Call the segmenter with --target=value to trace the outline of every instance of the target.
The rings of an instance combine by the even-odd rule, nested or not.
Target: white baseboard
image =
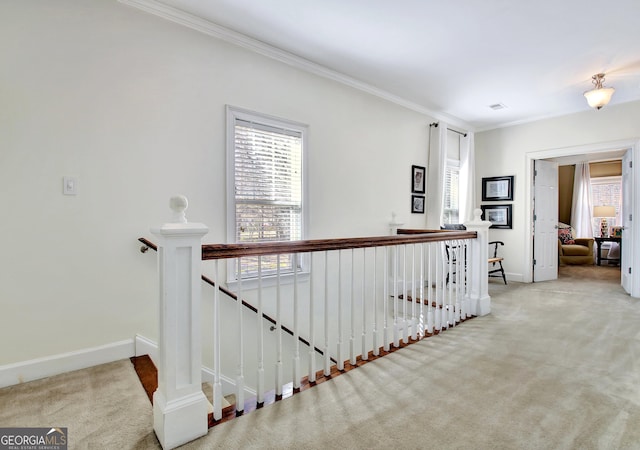
[[[141,335],[136,335],[135,340],[135,355],[139,356],[147,354],[156,365],[157,366],[158,347],[156,342]],[[223,395],[235,394],[235,381],[231,378],[221,374],[221,379]],[[203,365],[201,372],[201,378],[203,382],[213,383],[215,372],[211,369]],[[257,392],[249,387],[245,387],[245,398],[257,397]]]
[[[152,361],[157,365],[156,361],[158,356],[158,346],[156,342],[143,336],[136,334],[135,339],[135,356],[149,355]]]
[[[221,374],[221,380],[223,396],[231,394],[236,394],[235,381],[231,378]],[[208,382],[213,384],[215,373],[213,370],[203,365],[202,372],[202,382]],[[244,394],[246,399],[257,397],[257,391],[249,387],[245,386],[244,389]]]
[[[524,277],[523,275],[519,273],[515,273],[505,272],[506,277],[508,281],[520,282],[524,282]]]
[[[128,358],[134,355],[134,339],[129,339],[122,341],[91,348],[39,358],[11,364],[0,366],[0,388],[10,386],[86,368]]]

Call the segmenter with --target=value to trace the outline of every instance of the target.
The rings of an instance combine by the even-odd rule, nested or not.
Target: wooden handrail
[[[203,244],[202,249],[202,260],[208,260],[255,256],[286,254],[338,250],[424,243],[460,239],[477,239],[477,233],[468,231],[414,230],[403,230],[407,233],[388,236],[330,239],[307,240],[279,242],[246,243],[224,244]]]
[[[408,229],[398,228],[397,230],[397,234],[400,235],[414,234],[437,233],[448,233],[464,231],[465,230],[448,230],[438,229],[434,230],[430,229]]]
[[[238,298],[236,294],[222,286],[216,286],[214,281],[204,275],[201,275],[201,280],[215,288],[217,287],[220,291],[234,300],[238,302]],[[142,243],[147,247],[157,252],[157,245],[145,238],[139,238],[138,241]],[[242,305],[257,314],[258,310],[252,305],[244,300],[242,300]],[[264,313],[262,313],[262,318],[277,326],[276,320]],[[294,337],[294,333],[290,329],[283,325],[281,325],[282,330]],[[298,340],[310,348],[311,344],[307,340],[299,336],[298,335]],[[323,351],[317,347],[314,346],[314,350],[321,355],[325,355]],[[333,363],[337,362],[334,358],[330,358]]]

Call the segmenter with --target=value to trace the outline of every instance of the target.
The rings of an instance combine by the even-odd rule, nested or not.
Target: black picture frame
[[[500,177],[490,177],[482,178],[482,201],[513,201],[514,183],[514,176],[502,176]]]
[[[412,165],[411,184],[412,189],[411,192],[414,193],[422,194],[426,193],[425,176],[426,168],[422,166]]]
[[[411,212],[413,213],[420,214],[424,214],[425,212],[425,196],[416,195],[412,195],[411,206]]]
[[[482,214],[481,218],[486,221],[490,221],[492,224],[489,228],[502,229],[512,229],[512,204],[503,204],[501,205],[481,205]]]

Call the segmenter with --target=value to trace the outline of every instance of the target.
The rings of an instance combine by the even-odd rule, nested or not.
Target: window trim
[[[226,234],[228,243],[236,243],[235,200],[235,127],[236,119],[260,123],[272,127],[292,130],[300,133],[302,141],[302,161],[301,239],[307,239],[308,235],[309,212],[308,165],[308,125],[302,123],[236,107],[226,104],[226,203],[227,227]],[[236,259],[227,261],[227,284],[233,289],[238,283],[237,276]],[[297,274],[299,280],[308,278],[309,264],[309,255],[303,254],[300,259],[300,268]],[[242,287],[250,289],[258,286],[258,277],[253,277],[242,278]],[[278,275],[262,275],[262,286],[275,285]],[[294,273],[280,274],[281,283],[293,283]]]

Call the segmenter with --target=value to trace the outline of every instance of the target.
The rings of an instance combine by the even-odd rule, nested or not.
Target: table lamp
[[[615,206],[595,206],[593,212],[593,217],[601,219],[600,224],[600,231],[601,237],[608,237],[608,227],[607,218],[615,217]]]

